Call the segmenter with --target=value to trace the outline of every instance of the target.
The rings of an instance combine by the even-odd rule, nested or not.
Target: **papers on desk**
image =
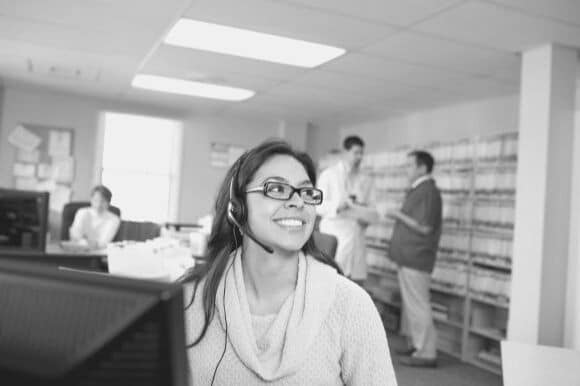
[[[69,240],[65,241],[61,241],[59,245],[64,251],[69,252],[88,252],[91,250],[88,245],[88,243],[84,240],[78,241],[74,241]]]
[[[503,374],[503,384],[506,386],[544,386],[548,385],[561,386],[576,386],[580,385],[580,371],[577,370],[580,363],[580,352],[573,350],[555,347],[528,344],[511,341],[501,341],[501,350]]]
[[[188,269],[193,267],[195,263],[189,248],[181,246],[174,240],[158,238],[144,242],[133,242],[111,243],[107,248],[107,256],[109,273],[116,275],[140,279],[163,281],[175,281],[185,273]]]

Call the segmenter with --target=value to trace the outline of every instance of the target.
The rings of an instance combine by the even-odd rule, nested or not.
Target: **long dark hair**
[[[227,209],[230,196],[230,183],[234,177],[233,188],[235,196],[245,205],[245,187],[253,178],[256,172],[267,160],[276,155],[287,155],[293,157],[303,165],[312,183],[316,185],[316,170],[312,159],[305,153],[294,150],[288,143],[280,140],[269,140],[244,153],[228,171],[219,189],[215,204],[215,216],[208,242],[208,251],[205,263],[196,266],[181,278],[181,282],[194,282],[193,295],[187,308],[193,304],[200,281],[206,279],[202,294],[204,313],[204,324],[200,336],[187,347],[196,346],[203,338],[214,315],[217,289],[226,268],[231,253],[240,245],[242,238],[242,233],[227,220]],[[319,261],[332,267],[341,275],[341,270],[333,259],[325,255],[317,248],[311,235],[301,250]]]

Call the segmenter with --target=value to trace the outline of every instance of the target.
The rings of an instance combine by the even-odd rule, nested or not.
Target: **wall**
[[[417,112],[377,122],[373,122],[341,128],[340,133],[341,138],[353,134],[361,136],[366,144],[366,152],[371,153],[403,145],[416,144],[417,146],[434,141],[446,141],[477,136],[482,136],[497,133],[518,131],[518,105],[519,101],[517,96],[502,97],[466,103]]]
[[[73,199],[87,199],[93,183],[93,174],[95,159],[96,142],[99,122],[99,112],[107,110],[131,113],[154,115],[177,119],[181,118],[179,113],[143,106],[124,103],[116,103],[96,98],[68,94],[42,89],[36,89],[12,86],[5,89],[2,107],[0,133],[0,186],[12,186],[12,167],[15,157],[15,148],[7,142],[8,134],[20,123],[38,124],[75,129],[73,155],[75,159],[75,180],[73,184]]]
[[[316,164],[319,159],[333,149],[341,149],[340,138],[340,133],[339,128],[328,125],[317,125],[309,123],[307,128],[306,137],[306,150]]]
[[[308,127],[308,123],[304,121],[298,121],[280,120],[277,124],[277,135],[280,137],[285,139],[288,143],[294,147],[299,150],[306,151],[307,141],[306,139]]]
[[[210,143],[215,142],[227,143],[249,148],[269,138],[278,137],[278,122],[244,120],[237,118],[192,118],[186,121],[183,139],[184,143],[182,167],[179,221],[186,222],[196,221],[199,217],[212,212],[216,193],[226,173],[227,168],[218,168],[210,166]]]
[[[213,202],[214,194],[225,169],[216,169],[209,167],[209,147],[212,140],[248,146],[253,145],[268,137],[277,136],[276,125],[270,122],[254,122],[235,120],[204,120],[188,118],[184,113],[128,103],[115,103],[101,99],[69,94],[43,89],[12,86],[5,88],[2,106],[0,113],[1,120],[0,133],[0,186],[9,187],[13,186],[12,173],[12,165],[15,158],[15,149],[8,143],[7,138],[11,130],[19,123],[41,124],[75,129],[74,143],[75,171],[75,179],[73,185],[73,200],[83,200],[88,198],[93,182],[93,172],[95,168],[96,148],[100,111],[113,111],[158,116],[184,121],[183,145],[182,180],[180,195],[179,221],[191,221],[208,212]]]

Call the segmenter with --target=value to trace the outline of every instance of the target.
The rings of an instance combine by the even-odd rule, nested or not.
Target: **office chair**
[[[70,240],[69,230],[74,220],[76,212],[81,208],[90,206],[90,202],[86,201],[70,202],[66,204],[63,208],[61,220],[61,224],[60,241]],[[114,206],[109,206],[109,211],[110,211],[120,217],[121,213],[120,209]],[[115,240],[118,238],[115,236]]]
[[[320,251],[321,251],[327,256],[334,260],[337,248],[337,238],[334,236],[329,234],[323,233],[317,230],[316,229],[313,233],[314,242]]]
[[[120,225],[119,229],[115,238],[118,241],[144,241],[156,238],[160,236],[161,228],[160,224],[150,222],[122,221]]]

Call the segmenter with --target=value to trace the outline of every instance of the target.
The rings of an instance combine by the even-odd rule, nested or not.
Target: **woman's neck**
[[[246,292],[252,313],[256,314],[275,313],[283,303],[286,298],[294,291],[296,284],[298,272],[298,252],[288,255],[282,255],[276,252],[269,254],[260,247],[252,243],[245,243],[242,254],[243,277],[245,282]]]

